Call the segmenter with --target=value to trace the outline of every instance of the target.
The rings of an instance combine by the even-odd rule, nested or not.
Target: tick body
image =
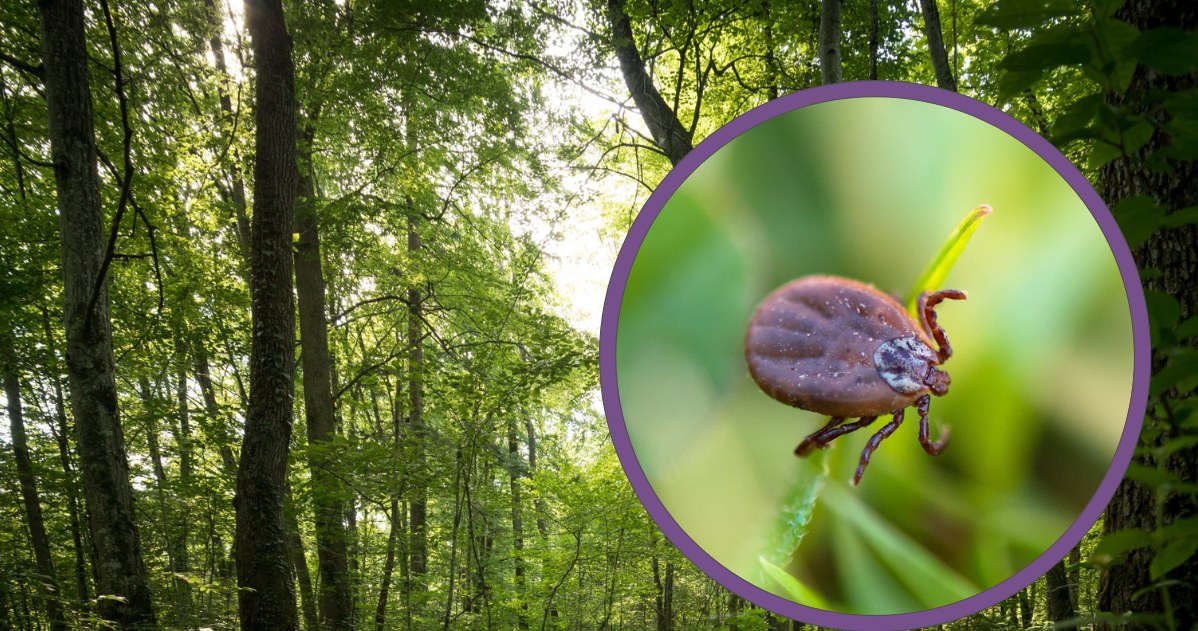
[[[920,295],[920,321],[913,319],[898,301],[869,285],[852,280],[828,276],[808,276],[788,283],[764,299],[754,315],[746,332],[745,353],[751,375],[764,392],[785,404],[833,417],[824,427],[806,437],[794,451],[801,457],[817,447],[824,448],[834,439],[872,424],[879,416],[891,415],[893,419],[871,437],[861,455],[853,481],[857,485],[875,449],[902,424],[905,408],[915,406],[920,416],[920,443],[931,456],[940,453],[947,442],[947,433],[934,443],[929,437],[928,412],[931,397],[947,394],[950,376],[939,368],[953,353],[942,328],[937,323],[935,306],[945,299],[965,300],[964,291],[946,290]]]

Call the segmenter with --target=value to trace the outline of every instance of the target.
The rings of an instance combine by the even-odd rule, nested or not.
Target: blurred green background
[[[664,207],[635,258],[621,308],[617,338],[617,365],[622,411],[640,464],[662,502],[686,532],[724,566],[771,591],[820,608],[878,615],[942,606],[997,584],[1034,560],[1077,518],[1110,464],[1127,414],[1132,378],[1132,335],[1127,302],[1114,257],[1094,219],[1066,183],[1036,154],[997,128],[953,109],[902,99],[862,98],[823,103],[780,115],[735,139],[697,169]],[[849,485],[861,448],[882,423],[836,440],[831,449],[803,460],[792,455],[793,446],[828,419],[776,402],[760,391],[748,374],[742,348],[745,327],[758,302],[782,283],[809,274],[834,274],[872,283],[884,292],[905,296],[956,223],[981,202],[994,207],[949,275],[945,286],[969,291],[968,301],[944,303],[937,312],[956,353],[944,366],[952,377],[951,391],[931,404],[932,435],[951,425],[952,441],[939,457],[930,457],[918,446],[916,413],[878,449],[858,489]],[[793,512],[812,514],[806,530],[792,530]],[[806,531],[793,555],[793,539]],[[769,566],[784,567],[794,581]]]

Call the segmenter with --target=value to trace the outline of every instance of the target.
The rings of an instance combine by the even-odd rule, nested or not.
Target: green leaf
[[[1180,303],[1172,296],[1164,292],[1148,289],[1145,293],[1145,299],[1149,316],[1149,321],[1154,329],[1166,329],[1170,331],[1176,327],[1180,319],[1181,311]]]
[[[935,291],[939,289],[953,266],[984,218],[993,212],[988,204],[982,204],[973,209],[953,230],[942,245],[939,251],[918,279],[907,300],[908,309],[918,321],[918,303],[920,295],[927,291]]]
[[[805,585],[795,577],[762,557],[758,558],[766,575],[776,583],[783,591],[785,596],[795,602],[808,606],[821,609],[829,609],[827,600],[817,592]]]
[[[1099,43],[1100,48],[1093,51],[1093,62],[1089,65],[1090,75],[1102,84],[1103,77],[1112,90],[1118,93],[1126,92],[1137,65],[1135,59],[1127,51],[1140,35],[1139,30],[1127,22],[1116,19],[1103,19],[1094,24],[1094,33]]]
[[[1183,75],[1198,69],[1198,33],[1173,27],[1161,27],[1141,32],[1138,37],[1128,48],[1128,52],[1153,69],[1168,75]]]
[[[1166,215],[1161,224],[1164,228],[1173,228],[1189,224],[1198,224],[1198,206],[1179,209]]]
[[[1124,153],[1129,156],[1135,153],[1149,141],[1155,132],[1156,127],[1152,122],[1143,117],[1134,117],[1134,119],[1128,118],[1132,121],[1131,125],[1124,129],[1122,133]]]
[[[1079,6],[1070,0],[1001,0],[981,13],[976,19],[977,23],[1001,29],[1028,29],[1040,26],[1056,18],[1072,16],[1078,14]]]
[[[1186,347],[1170,360],[1169,364],[1153,375],[1150,384],[1150,395],[1158,396],[1176,385],[1183,394],[1193,387],[1190,383],[1193,379],[1198,378],[1198,351]]]
[[[797,549],[807,531],[817,500],[827,478],[827,470],[823,463],[823,458],[817,453],[817,457],[806,461],[805,469],[812,470],[810,475],[795,476],[796,482],[780,511],[776,534],[767,557],[777,565],[784,565]]]
[[[858,495],[837,485],[829,485],[825,493],[827,500],[823,505],[838,515],[844,524],[852,526],[918,601],[927,608],[970,597],[979,591],[977,587],[915,541],[883,519],[860,499]]]
[[[1087,167],[1092,170],[1096,170],[1111,161],[1122,156],[1122,149],[1116,144],[1107,140],[1098,139],[1094,143],[1087,161]]]
[[[1151,534],[1143,529],[1135,528],[1129,528],[1104,534],[1091,554],[1091,560],[1102,565],[1108,565],[1131,550],[1152,545],[1153,541]]]
[[[1069,41],[1056,41],[1040,43],[1032,43],[1010,54],[1001,61],[1000,67],[1006,70],[1018,72],[1047,70],[1066,65],[1074,65],[1084,63],[1090,59],[1090,50],[1079,30],[1071,36]]]
[[[1149,570],[1152,580],[1158,580],[1191,558],[1198,550],[1198,537],[1191,536],[1174,541],[1158,552],[1151,562]]]
[[[1144,485],[1154,489],[1158,489],[1166,486],[1172,483],[1174,478],[1166,471],[1132,462],[1125,475],[1126,478],[1139,482]]]
[[[1093,0],[1091,3],[1092,9],[1096,17],[1101,18],[1110,18],[1125,2],[1125,0]]]
[[[1029,89],[1042,78],[1045,73],[1044,69],[1033,71],[1005,71],[1000,74],[998,96],[1000,101],[1007,101]]]
[[[1104,96],[1100,93],[1095,93],[1080,98],[1071,103],[1053,124],[1052,133],[1054,143],[1059,145],[1073,140],[1091,138],[1095,135],[1090,126],[1104,102]]]
[[[1198,334],[1198,316],[1193,316],[1185,320],[1178,325],[1174,332],[1175,336],[1177,340],[1185,340]]]
[[[1158,230],[1165,216],[1166,209],[1156,204],[1150,196],[1142,195],[1122,199],[1113,206],[1111,210],[1130,248],[1134,250],[1144,243],[1152,233]],[[1097,151],[1098,147],[1105,144],[1097,141],[1093,150]]]

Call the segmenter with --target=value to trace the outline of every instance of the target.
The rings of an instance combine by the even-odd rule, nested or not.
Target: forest
[[[1192,629],[1198,620],[1198,10],[1189,0],[822,0],[778,1],[540,0],[521,2],[374,0],[21,0],[0,7],[0,360],[5,399],[0,437],[0,630],[67,629],[797,629],[806,627],[744,600],[698,570],[656,529],[623,473],[604,419],[598,376],[598,321],[607,278],[623,237],[653,188],[706,136],[751,108],[803,89],[846,80],[919,82],[970,96],[1012,115],[1052,142],[1082,170],[1112,210],[1135,256],[1149,308],[1154,356],[1150,399],[1135,459],[1103,517],[1065,560],[1007,600],[941,629],[1088,628]]]

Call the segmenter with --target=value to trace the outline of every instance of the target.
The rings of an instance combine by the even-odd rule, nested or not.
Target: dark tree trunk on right
[[[291,43],[286,27],[280,0],[246,0],[246,21],[252,40],[257,88],[255,108],[256,126],[256,148],[251,257],[252,346],[250,360],[250,393],[237,481],[235,546],[241,628],[248,631],[268,629],[298,630],[293,574],[283,516],[288,453],[292,424],[295,324],[295,311],[292,290],[292,229],[297,180],[296,157],[296,110]]]
[[[97,594],[123,597],[99,601],[99,614],[123,628],[155,624],[151,596],[141,551],[123,434],[118,412],[106,278],[99,277],[104,255],[103,216],[93,128],[83,5],[81,0],[40,0],[45,93],[48,110],[49,135],[57,189],[64,289],[64,317],[67,365],[90,529],[97,556]]]
[[[1161,577],[1169,583],[1164,589],[1143,589],[1153,583],[1148,571],[1153,554],[1149,547],[1130,552],[1125,562],[1110,567],[1101,577],[1098,595],[1098,609],[1107,612],[1131,612],[1164,615],[1170,609],[1176,629],[1192,629],[1198,622],[1198,555]],[[1198,164],[1192,161],[1162,160],[1161,168],[1152,169],[1146,159],[1165,145],[1165,139],[1158,133],[1131,159],[1119,158],[1105,166],[1100,172],[1100,191],[1109,205],[1131,196],[1146,195],[1173,210],[1198,205]],[[1160,273],[1143,278],[1144,288],[1168,293],[1180,303],[1182,319],[1198,314],[1198,226],[1190,224],[1156,233],[1133,254],[1140,270],[1154,270]],[[1192,515],[1196,512],[1193,497],[1173,491],[1159,507],[1153,491],[1136,481],[1124,479],[1104,514],[1104,534],[1128,528],[1154,529]],[[1129,0],[1115,15],[1142,30],[1170,26],[1190,31],[1198,28],[1198,4],[1185,0]],[[1156,104],[1160,96],[1149,102],[1142,95],[1192,94],[1198,86],[1198,73],[1167,77],[1140,65],[1127,91],[1126,103],[1117,103],[1160,122],[1166,116]],[[1198,447],[1192,446],[1175,451],[1163,465],[1177,479],[1188,481],[1198,479]],[[1151,414],[1144,420],[1148,426],[1156,422],[1162,443],[1179,436],[1184,429],[1155,420]],[[1139,450],[1133,461],[1154,468],[1158,465],[1145,450]],[[1136,623],[1127,628],[1151,628],[1145,623]],[[1168,594],[1168,606],[1162,594]]]

